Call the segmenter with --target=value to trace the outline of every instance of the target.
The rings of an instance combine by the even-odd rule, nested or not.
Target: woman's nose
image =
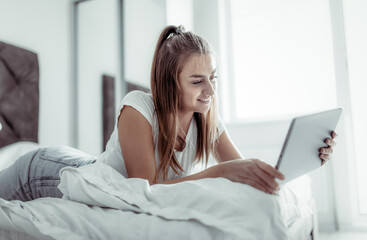
[[[204,92],[207,96],[211,96],[215,95],[216,87],[216,82],[211,82],[213,81],[208,80],[206,85],[205,86]]]

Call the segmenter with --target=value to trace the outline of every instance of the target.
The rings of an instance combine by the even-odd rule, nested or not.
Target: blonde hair
[[[181,102],[180,102],[182,93],[179,81],[179,75],[187,59],[195,55],[211,55],[213,52],[209,44],[202,38],[190,32],[186,32],[182,26],[168,26],[163,29],[160,35],[157,43],[154,55],[151,72],[151,89],[154,103],[159,125],[158,148],[159,156],[161,160],[155,178],[156,182],[162,173],[163,180],[167,180],[169,166],[177,174],[183,170],[175,156],[174,151],[176,140],[183,146],[184,140],[179,138],[177,129],[178,121],[178,112]],[[217,133],[216,96],[213,96],[210,109],[206,114],[198,113],[194,113],[194,118],[197,125],[197,148],[195,156],[197,160],[207,164],[210,152],[214,151],[214,146]]]

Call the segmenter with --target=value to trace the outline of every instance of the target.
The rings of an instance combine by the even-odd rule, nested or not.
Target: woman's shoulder
[[[125,95],[122,101],[121,107],[124,105],[131,105],[131,104],[148,107],[150,108],[154,107],[153,99],[151,94],[142,91],[136,90],[134,90]]]
[[[124,96],[123,100],[129,100],[152,101],[152,97],[151,93],[147,93],[139,90],[135,90],[128,93]]]
[[[121,103],[120,109],[121,109],[125,106],[129,106],[132,107],[142,114],[152,125],[153,114],[154,116],[155,109],[152,96],[150,93],[146,93],[142,91],[136,90],[134,90],[125,95]]]

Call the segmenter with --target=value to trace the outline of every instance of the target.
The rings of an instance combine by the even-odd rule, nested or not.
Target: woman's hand
[[[247,184],[262,191],[267,193],[272,194],[276,193],[279,189],[279,184],[274,180],[277,178],[283,180],[285,176],[273,167],[260,160],[256,159],[241,159],[239,160],[233,160],[220,163],[212,167],[216,172],[217,177],[223,177],[228,179],[232,181]]]
[[[337,133],[334,131],[332,131],[331,134],[331,138],[326,138],[324,142],[328,145],[328,147],[324,147],[319,149],[320,154],[319,155],[322,161],[321,164],[322,166],[326,161],[330,160],[330,156],[329,155],[334,152],[333,151],[332,146],[333,148],[336,144],[337,143],[333,140],[337,137]]]

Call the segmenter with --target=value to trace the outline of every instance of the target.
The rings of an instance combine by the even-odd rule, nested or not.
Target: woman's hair
[[[159,177],[167,180],[169,167],[171,167],[176,174],[183,170],[176,158],[174,152],[175,145],[177,140],[181,145],[181,151],[184,147],[184,140],[178,137],[178,111],[180,107],[182,91],[179,82],[179,75],[184,65],[189,58],[193,56],[212,55],[214,54],[209,44],[202,38],[190,32],[186,32],[182,26],[166,26],[160,34],[156,47],[153,60],[151,72],[151,89],[154,103],[159,125],[158,148],[159,156],[161,160],[155,178],[157,182]],[[198,131],[197,136],[197,148],[195,158],[199,161],[205,162],[207,164],[210,152],[214,150],[215,139],[217,135],[216,96],[213,96],[210,109],[206,114],[198,113],[194,113]]]

